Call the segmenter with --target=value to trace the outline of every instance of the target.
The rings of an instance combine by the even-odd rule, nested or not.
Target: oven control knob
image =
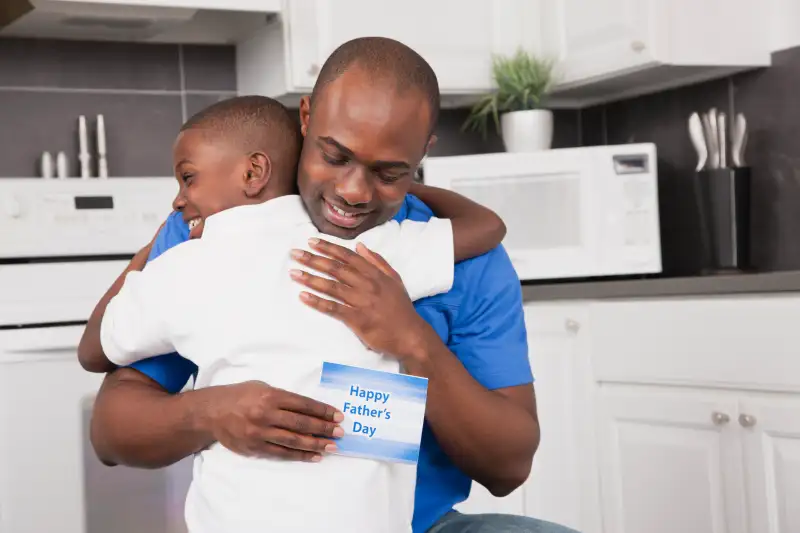
[[[12,195],[8,195],[0,199],[0,206],[2,209],[2,213],[7,217],[17,219],[22,216],[22,209],[20,204],[18,200]]]

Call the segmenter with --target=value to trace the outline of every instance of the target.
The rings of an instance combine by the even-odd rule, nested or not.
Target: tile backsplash
[[[182,121],[205,106],[236,94],[235,49],[231,46],[211,46],[65,41],[0,38],[0,177],[37,177],[41,152],[67,153],[71,175],[77,175],[77,116],[86,115],[93,131],[95,115],[105,115],[109,166],[111,176],[170,176],[170,148]],[[800,75],[800,47],[775,53],[772,67],[709,82],[581,110],[556,110],[553,147],[654,141],[658,148],[666,272],[674,274],[695,273],[704,262],[700,249],[694,198],[687,193],[696,157],[686,132],[689,113],[715,107],[730,113],[745,112],[751,132],[746,156],[753,172],[752,260],[759,270],[800,269],[800,149],[800,109],[794,101]],[[502,140],[493,130],[485,140],[478,133],[461,131],[468,109],[442,110],[433,156],[495,152],[503,150]]]
[[[800,269],[800,108],[797,104],[797,89],[800,84],[800,47],[774,53],[772,67],[738,74],[727,78],[581,110],[579,145],[655,142],[658,152],[659,187],[665,271],[672,274],[695,274],[705,263],[698,231],[698,215],[691,185],[697,157],[688,136],[688,117],[693,111],[702,112],[714,107],[731,115],[738,112],[744,113],[748,121],[749,138],[745,156],[752,173],[751,207],[752,211],[751,261],[755,269],[764,271]]]
[[[180,126],[185,119],[210,104],[236,94],[235,50],[232,46],[208,46],[66,41],[0,38],[0,177],[38,177],[40,153],[64,151],[69,156],[70,175],[78,175],[77,116],[86,115],[92,131],[97,113],[105,117],[110,176],[171,176],[170,147]],[[431,155],[454,155],[503,151],[502,140],[493,130],[485,140],[477,133],[460,131],[468,110],[442,110],[437,135],[439,139]],[[556,115],[556,146],[573,146],[577,139],[578,111],[558,111]]]
[[[170,146],[186,115],[210,103],[235,94],[234,48],[228,47],[11,39],[0,39],[0,177],[35,177],[39,175],[39,160],[43,151],[67,153],[71,175],[78,175],[77,116],[86,115],[90,128],[90,151],[93,151],[95,118],[98,113],[105,118],[109,169],[110,176],[171,176]]]

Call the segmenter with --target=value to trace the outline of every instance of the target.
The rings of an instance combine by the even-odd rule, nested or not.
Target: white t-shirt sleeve
[[[390,221],[375,229],[380,231],[380,238],[375,239],[370,237],[377,236],[373,232],[362,241],[369,248],[382,255],[399,274],[412,301],[437,294],[447,292],[452,288],[454,275],[454,246],[452,226],[450,220],[433,217],[427,222],[405,220],[400,223]]]
[[[100,339],[103,350],[109,360],[119,366],[126,366],[143,359],[175,351],[170,334],[170,312],[176,292],[174,284],[177,277],[169,270],[176,267],[166,255],[149,264],[143,272],[134,271],[127,273],[123,286],[119,292],[108,304],[101,323]]]

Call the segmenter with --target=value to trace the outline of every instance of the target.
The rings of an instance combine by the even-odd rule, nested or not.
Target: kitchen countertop
[[[524,301],[539,301],[581,299],[651,298],[657,297],[736,294],[749,293],[800,292],[800,271],[781,272],[665,278],[657,278],[629,280],[571,282],[567,283],[539,283],[522,287]]]

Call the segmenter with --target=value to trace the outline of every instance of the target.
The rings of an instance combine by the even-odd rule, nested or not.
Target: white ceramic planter
[[[507,152],[533,152],[551,149],[553,130],[553,111],[537,109],[535,110],[516,111],[506,113],[501,116],[501,123],[502,137]]]

